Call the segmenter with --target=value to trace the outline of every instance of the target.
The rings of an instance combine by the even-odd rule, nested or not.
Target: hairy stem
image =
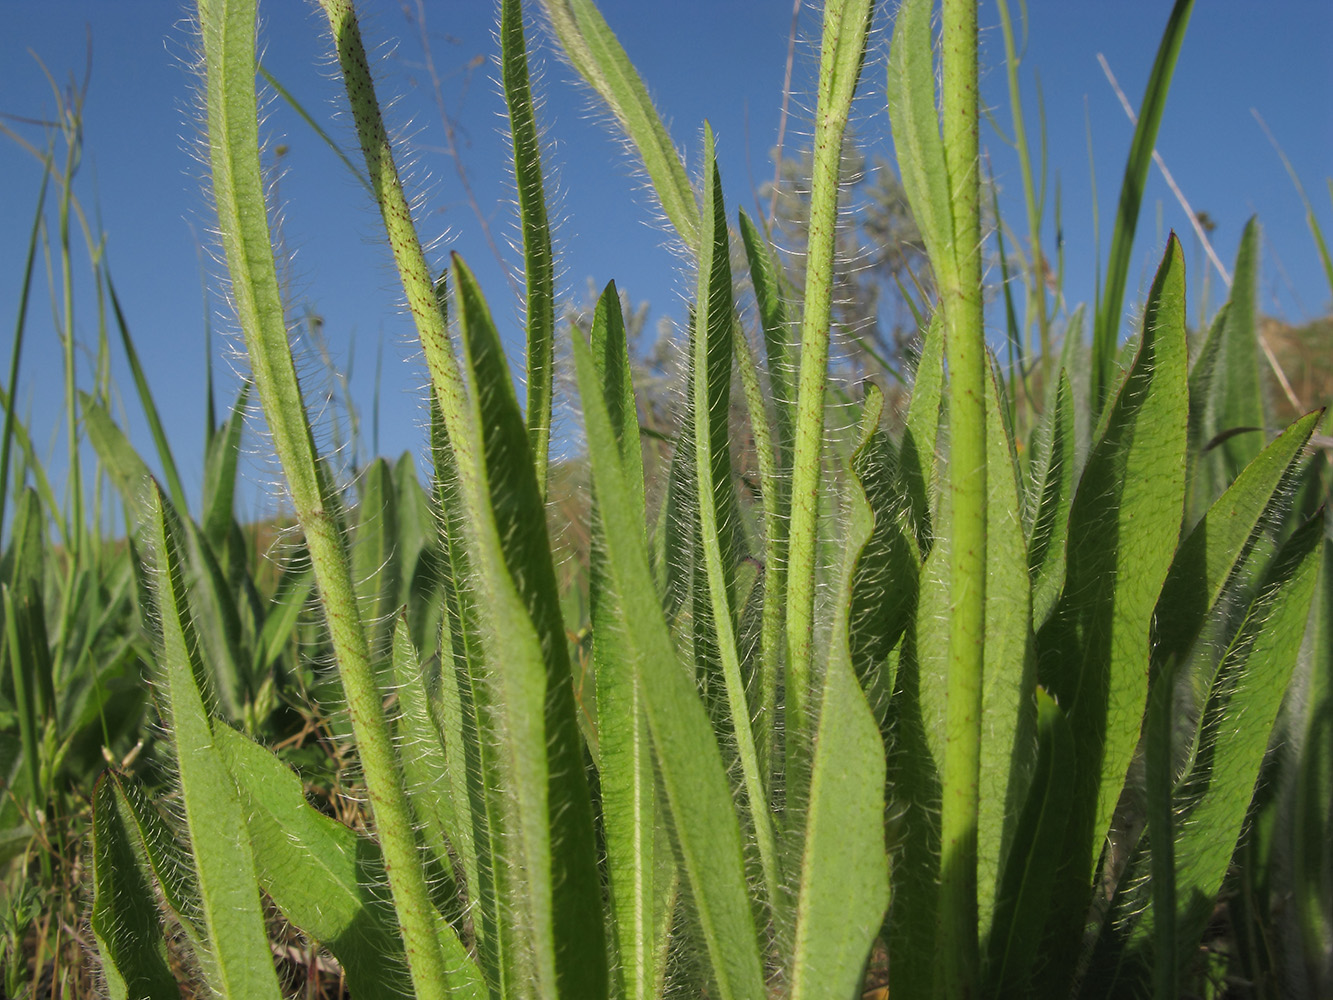
[[[977,859],[986,557],[986,455],[984,385],[986,360],[983,328],[980,241],[980,197],[978,143],[977,7],[975,0],[943,0],[942,125],[951,201],[953,274],[941,284],[941,302],[946,322],[946,351],[949,374],[951,532],[950,567],[950,624],[947,683],[946,732],[941,813],[941,890],[939,920],[937,994],[954,999],[976,996],[978,960],[977,919]]]

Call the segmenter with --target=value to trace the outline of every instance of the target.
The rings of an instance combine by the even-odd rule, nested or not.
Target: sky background
[[[190,494],[197,497],[203,464],[205,319],[230,330],[217,295],[203,292],[216,268],[201,249],[210,226],[195,147],[193,45],[186,8],[169,0],[6,2],[0,50],[0,125],[44,148],[57,105],[47,73],[62,90],[83,79],[92,50],[77,193],[106,236],[107,261]],[[1330,299],[1299,198],[1251,110],[1261,113],[1305,184],[1325,231],[1333,231],[1328,179],[1333,170],[1333,4],[1325,0],[1199,0],[1186,38],[1156,145],[1189,200],[1215,222],[1214,247],[1230,269],[1245,221],[1256,213],[1264,227],[1259,300],[1263,311],[1296,322],[1327,313]],[[504,273],[463,190],[442,122],[447,115],[478,205],[510,267],[518,265],[509,154],[494,58],[496,6],[486,0],[362,0],[363,30],[375,50],[382,97],[398,98],[390,118],[413,148],[411,172],[423,238],[462,253],[476,272],[516,360],[521,353],[521,321]],[[287,147],[279,193],[298,300],[322,316],[329,352],[349,378],[368,450],[380,355],[379,451],[422,451],[424,372],[372,205],[328,147],[279,100],[268,104],[267,136]],[[729,213],[756,210],[756,190],[772,176],[792,9],[788,0],[601,0],[601,9],[648,84],[694,177],[698,174],[704,118],[713,125]],[[1030,30],[1021,72],[1030,134],[1036,142],[1038,75],[1043,89],[1051,190],[1060,178],[1069,303],[1091,299],[1097,259],[1088,148],[1091,134],[1103,260],[1132,129],[1096,59],[1102,53],[1137,107],[1171,5],[1165,0],[1029,0]],[[562,293],[580,302],[611,278],[637,302],[651,303],[650,323],[683,318],[688,284],[635,168],[591,98],[537,29],[529,31],[556,213]],[[265,65],[345,148],[355,148],[320,15],[313,2],[262,2]],[[40,263],[27,323],[18,404],[58,483],[65,469],[60,355],[45,264]],[[0,135],[0,350],[8,362],[26,246],[41,178],[39,163],[10,137]],[[1203,306],[1200,280],[1205,261],[1184,214],[1153,168],[1130,275],[1129,301],[1149,282],[1169,229],[1180,230],[1189,266],[1192,321]],[[883,86],[892,4],[879,10],[854,127],[871,152],[890,153]],[[806,4],[799,18],[787,152],[795,155],[809,139],[819,11]],[[982,4],[983,97],[1004,132],[1011,128],[998,14]],[[1001,190],[1001,215],[1025,234],[1017,159],[994,127],[983,126],[982,139]],[[97,339],[96,301],[82,236],[75,232],[75,325],[90,352]],[[125,396],[123,421],[145,457],[153,450],[113,329],[113,379]],[[239,386],[227,342],[213,341],[220,405],[227,405]],[[260,481],[272,471],[255,444],[245,472]],[[264,512],[263,490],[249,489],[246,515]],[[78,382],[91,384],[91,355],[82,354]],[[1055,223],[1048,203],[1045,243],[1053,245]],[[1211,307],[1223,298],[1213,274]]]

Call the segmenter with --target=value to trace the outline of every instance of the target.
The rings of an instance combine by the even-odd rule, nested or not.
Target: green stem
[[[471,458],[474,439],[466,390],[449,338],[446,322],[395,164],[377,98],[352,0],[320,0],[330,25],[361,148],[414,324],[418,331],[430,376],[455,456],[460,489],[465,502],[476,495],[475,463]]]
[[[811,662],[825,388],[830,338],[832,286],[842,141],[852,99],[864,57],[866,36],[873,7],[869,0],[830,1],[825,5],[811,183],[810,214],[793,462],[788,577],[788,651],[785,722],[787,758],[800,753],[808,725]]]
[[[442,1000],[448,995],[445,964],[435,931],[435,916],[388,727],[351,578],[344,534],[337,512],[337,497],[319,465],[290,350],[264,198],[253,81],[255,74],[255,0],[199,0],[198,12],[207,70],[207,132],[219,229],[231,277],[232,296],[254,370],[255,384],[308,546],[344,691],[417,995]]]
[[[984,384],[986,362],[982,310],[978,137],[977,0],[943,0],[942,125],[952,209],[952,254],[957,267],[940,289],[946,324],[946,352],[949,374],[951,531],[950,562],[950,628],[947,684],[946,731],[941,812],[941,883],[937,994],[955,999],[976,996],[978,963],[977,916],[977,841],[980,765],[986,552],[986,456]]]

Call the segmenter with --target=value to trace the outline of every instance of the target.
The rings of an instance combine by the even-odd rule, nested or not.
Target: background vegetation
[[[319,332],[292,304],[257,140],[253,3],[205,0],[198,7],[211,192],[230,289],[253,376],[234,401],[210,399],[201,502],[191,508],[97,232],[70,183],[81,151],[76,107],[47,151],[9,367],[0,471],[4,645],[0,685],[0,842],[4,996],[445,996],[1324,995],[1333,983],[1332,583],[1328,528],[1327,320],[1292,331],[1258,315],[1256,222],[1243,239],[1224,306],[1190,329],[1182,249],[1173,238],[1136,322],[1122,321],[1138,202],[1191,3],[1174,5],[1125,171],[1115,238],[1097,302],[1066,308],[1033,185],[1022,225],[999,218],[975,140],[975,7],[946,3],[939,96],[929,3],[913,0],[897,12],[888,67],[864,58],[873,3],[826,5],[814,156],[783,165],[773,231],[726,207],[707,129],[704,175],[689,178],[630,64],[590,2],[544,2],[540,19],[625,133],[689,259],[696,288],[687,340],[632,358],[633,319],[612,282],[584,309],[559,310],[521,5],[501,3],[500,49],[524,247],[525,398],[521,407],[483,294],[462,259],[429,264],[400,186],[350,3],[322,0],[361,150],[348,161],[374,196],[429,366],[430,468],[378,458],[338,476],[295,366]],[[44,244],[55,248],[69,476],[54,484],[16,407],[26,316]],[[865,162],[843,130],[856,86],[886,72],[898,178],[879,170],[858,215],[844,210]],[[242,524],[234,501],[247,414],[261,412],[294,516]],[[163,475],[158,483],[122,431],[108,360],[125,356]],[[555,385],[579,391],[582,449],[564,456],[550,447]],[[983,219],[1006,337],[988,353],[981,338]],[[95,343],[77,343],[69,303],[86,280],[102,305]],[[78,350],[97,358],[92,384],[75,384]],[[792,268],[779,265],[778,239],[805,250]],[[75,274],[77,240],[91,249],[92,274]],[[1023,172],[1035,169],[1027,138],[1014,134]],[[110,505],[123,511],[124,532],[102,531]],[[1006,54],[1014,61],[1009,9],[1001,3]]]

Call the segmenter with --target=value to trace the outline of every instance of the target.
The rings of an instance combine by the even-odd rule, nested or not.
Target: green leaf
[[[873,404],[882,407],[882,392],[874,385],[866,402],[862,440],[852,458],[852,469],[874,524],[855,561],[849,596],[848,644],[851,663],[882,728],[895,681],[889,659],[911,623],[916,608],[917,578],[921,564],[910,516],[910,500],[902,488],[892,443],[883,431],[867,422]],[[856,490],[851,493],[854,513],[861,509]]]
[[[1031,627],[1031,591],[1012,431],[1007,424],[1008,411],[992,360],[986,380],[987,472],[985,635],[983,678],[980,782],[977,861],[977,902],[979,934],[983,949],[990,929],[1006,858],[1015,843],[1015,826],[1031,782],[1037,748],[1035,660]]]
[[[897,11],[890,51],[887,88],[889,116],[901,180],[931,262],[937,270],[951,265],[954,259],[952,248],[953,220],[944,149],[936,105],[934,48],[930,21],[932,0],[907,0]],[[949,283],[947,275],[937,273],[937,283],[942,287]]]
[[[248,672],[249,659],[243,655],[241,646],[242,628],[234,593],[205,535],[194,523],[185,526],[192,569],[189,592],[199,611],[196,620],[196,633],[200,646],[199,651],[208,681],[207,687],[217,699],[219,711],[230,720],[241,720],[252,693],[251,676]]]
[[[760,766],[738,645],[735,571],[740,555],[738,508],[730,460],[730,391],[733,374],[733,306],[728,233],[711,128],[705,123],[705,160],[710,169],[705,183],[703,224],[693,339],[692,392],[696,424],[694,437],[699,527],[711,623],[723,674],[727,705],[741,763],[744,786],[770,904],[776,902],[779,876],[775,835],[765,782]],[[788,698],[795,696],[789,679]]]
[[[592,0],[542,0],[542,4],[569,62],[603,100],[636,149],[663,210],[684,243],[692,250],[699,248],[700,213],[684,167],[638,73]]]
[[[315,585],[314,575],[306,555],[299,553],[288,561],[272,598],[268,605],[267,613],[255,644],[252,672],[255,677],[264,675],[286,648],[303,611],[308,607]]]
[[[1286,505],[1283,483],[1290,479],[1303,450],[1324,411],[1313,411],[1293,423],[1261,452],[1240,474],[1192,530],[1175,555],[1157,605],[1153,661],[1159,666],[1185,657],[1232,574],[1250,550],[1258,531]]]
[[[172,735],[208,947],[206,976],[223,997],[238,1000],[281,996],[266,936],[252,852],[236,792],[215,747],[210,723],[199,685],[203,674],[189,604],[174,515],[154,482],[149,499],[150,530],[156,554],[156,606],[161,625],[160,663],[167,715]]]
[[[116,785],[117,801],[127,824],[131,824],[143,857],[150,868],[167,906],[180,922],[192,947],[201,960],[207,961],[208,937],[203,917],[198,878],[190,851],[179,841],[137,779],[108,771],[108,776]]]
[[[173,456],[156,406],[152,396],[128,327],[109,269],[106,273],[107,286],[116,322],[141,404],[158,453],[173,504],[181,511],[187,511],[185,495]]]
[[[364,471],[361,485],[356,527],[351,548],[351,570],[362,620],[366,622],[372,660],[379,669],[386,666],[391,647],[394,618],[398,603],[402,565],[400,553],[395,483],[392,470],[387,461],[379,457]]]
[[[778,468],[789,472],[792,456],[795,416],[795,393],[796,361],[788,308],[783,286],[783,272],[768,242],[743,210],[739,214],[739,227],[746,255],[764,337],[771,403],[775,412],[774,424],[777,438]]]
[[[1076,746],[1076,784],[1069,794],[1070,818],[1049,925],[1065,937],[1067,951],[1047,968],[1053,982],[1069,973],[1097,862],[1139,736],[1148,694],[1149,636],[1155,606],[1178,541],[1183,510],[1185,441],[1187,418],[1184,263],[1179,241],[1172,237],[1150,294],[1138,354],[1118,394],[1109,402],[1077,489],[1070,516],[1066,585],[1063,598],[1037,638],[1041,683],[1065,706]]]
[[[512,856],[503,860],[523,873],[521,887],[505,902],[515,913],[533,965],[533,987],[544,995],[596,998],[607,990],[600,884],[594,856],[591,804],[576,717],[568,652],[546,527],[544,501],[537,484],[527,433],[516,401],[503,346],[471,272],[456,254],[454,268],[462,335],[472,387],[473,421],[479,438],[472,449],[474,481],[481,494],[472,498],[474,555],[482,592],[483,639],[496,696],[490,707],[497,715],[506,764],[513,825]]]
[[[934,539],[932,524],[937,492],[938,474],[936,456],[936,446],[939,429],[944,372],[943,323],[941,314],[937,311],[923,335],[924,339],[916,367],[898,465],[902,488],[908,497],[917,544],[923,556],[929,552]]]
[[[510,124],[523,246],[526,285],[527,361],[527,426],[540,492],[545,496],[551,419],[554,348],[554,291],[555,267],[545,199],[539,141],[530,86],[520,0],[502,0],[500,29],[502,74]]]
[[[875,717],[854,672],[851,636],[854,589],[858,582],[858,562],[864,557],[878,520],[863,482],[857,481],[850,492],[851,523],[846,540],[846,559],[831,652],[815,699],[817,712],[804,817],[793,948],[789,969],[791,998],[852,996],[860,985],[865,965],[889,902],[889,866],[884,843],[884,746]],[[883,434],[877,429],[883,405],[883,396],[873,384],[864,409],[861,453]]]
[[[642,1000],[658,996],[664,970],[658,956],[665,954],[665,941],[658,941],[658,913],[664,902],[658,895],[658,869],[675,867],[670,852],[659,854],[660,820],[644,694],[624,632],[630,625],[624,620],[606,561],[605,527],[594,487],[590,573],[590,599],[593,636],[592,659],[595,674],[600,798],[606,842],[606,865],[610,886],[619,991],[626,997]],[[636,403],[631,382],[631,365],[619,299],[614,283],[609,283],[599,299],[591,332],[591,350],[633,506],[630,516],[644,534],[644,509],[642,459]]]
[[[80,392],[79,396],[84,423],[93,446],[121,496],[123,502],[128,509],[135,510],[142,501],[147,482],[151,474],[146,464],[102,404],[89,394]]]
[[[444,748],[445,740],[430,710],[430,686],[411,637],[405,615],[400,611],[394,620],[392,663],[392,683],[400,704],[394,732],[400,749],[405,786],[421,836],[439,864],[450,870],[452,866],[449,845],[470,838],[471,832],[459,816],[458,803],[466,800],[467,788],[453,788]]]
[[[299,777],[272,753],[217,720],[213,726],[217,749],[233,780],[243,808],[261,886],[290,922],[328,948],[342,965],[355,997],[386,998],[409,995],[412,989],[404,949],[391,905],[385,900],[383,864],[377,844],[309,806]],[[480,976],[455,932],[441,921],[440,932],[450,976],[450,996],[482,997]]]
[[[1069,813],[1067,795],[1074,782],[1074,739],[1066,715],[1044,689],[1037,688],[1038,755],[1030,790],[1014,833],[1013,848],[1007,856],[996,901],[989,948],[988,992],[1001,997],[1030,997],[1029,972],[1040,950],[1041,933],[1057,868],[1054,862],[1062,848]]]
[[[1039,629],[1045,624],[1059,599],[1065,583],[1069,516],[1075,489],[1077,437],[1072,386],[1066,369],[1061,367],[1054,399],[1045,409],[1037,431],[1037,445],[1033,459],[1035,509],[1028,540],[1028,560],[1032,581],[1032,621],[1034,629]]]
[[[1184,800],[1183,815],[1177,819],[1176,860],[1176,964],[1180,967],[1190,960],[1210,918],[1249,808],[1259,772],[1299,651],[1321,563],[1324,520],[1322,514],[1302,525],[1283,545],[1237,633],[1225,651],[1205,707],[1201,753],[1179,787]],[[1135,929],[1131,942],[1140,945],[1152,939],[1154,923],[1163,917],[1150,909]]]
[[[89,920],[101,955],[107,990],[111,1000],[178,1000],[181,991],[168,967],[166,946],[154,892],[133,845],[130,831],[132,821],[125,815],[127,807],[113,780],[104,774],[97,780],[93,795],[92,848],[94,896]]]
[[[1208,502],[1233,481],[1259,452],[1265,441],[1266,416],[1262,380],[1263,368],[1258,338],[1256,304],[1260,234],[1258,220],[1252,217],[1246,225],[1237,254],[1229,300],[1217,316],[1191,377],[1191,408],[1196,411],[1192,427],[1192,455],[1195,465],[1193,486],[1201,504]]]
[[[731,1000],[765,995],[754,921],[748,896],[740,830],[715,736],[689,674],[678,659],[652,580],[640,522],[633,520],[633,487],[628,480],[588,347],[576,333],[573,346],[595,486],[604,520],[608,568],[627,624],[623,637],[644,690],[644,706],[681,856],[720,997]]]

